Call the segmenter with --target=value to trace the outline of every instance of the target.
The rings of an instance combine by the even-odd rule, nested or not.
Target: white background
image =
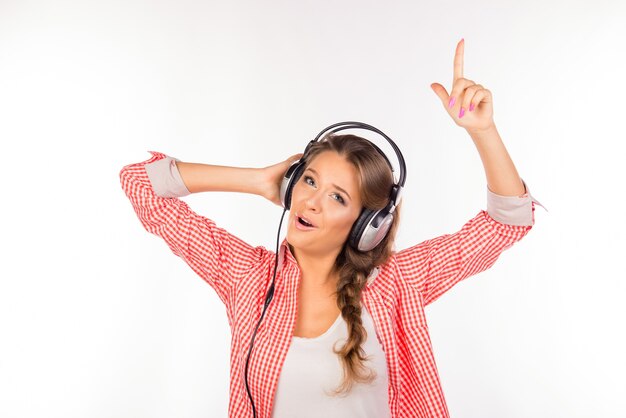
[[[262,168],[299,152],[323,128],[338,121],[357,120],[375,125],[394,138],[409,166],[398,249],[456,230],[486,206],[486,180],[480,158],[467,132],[453,123],[429,85],[437,81],[450,90],[454,47],[465,37],[465,76],[493,91],[495,123],[521,176],[548,212],[536,206],[535,227],[488,270],[457,285],[427,309],[435,356],[452,417],[625,417],[624,262],[624,65],[626,5],[618,1],[333,1],[0,1],[0,135],[2,147],[2,236],[0,296],[0,417],[218,417],[227,415],[230,335],[224,307],[212,289],[158,238],[144,231],[120,186],[118,174],[124,165],[149,159],[148,150],[160,151],[186,161]],[[274,249],[281,209],[257,196],[206,192],[184,198],[192,208],[251,243]]]

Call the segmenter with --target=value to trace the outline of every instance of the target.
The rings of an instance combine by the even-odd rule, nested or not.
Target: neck
[[[333,292],[336,288],[339,277],[338,273],[335,269],[334,264],[339,252],[326,254],[308,253],[300,249],[296,249],[290,245],[288,245],[297,262],[301,271],[302,284],[310,289],[324,289],[331,288]]]

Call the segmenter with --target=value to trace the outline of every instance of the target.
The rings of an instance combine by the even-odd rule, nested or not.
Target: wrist
[[[261,196],[265,196],[267,185],[267,176],[264,169],[260,168],[249,168],[245,170],[247,170],[248,178],[250,182],[250,186],[249,193]]]
[[[483,128],[471,129],[466,129],[466,130],[473,140],[484,140],[484,138],[489,138],[497,136],[498,132],[496,127],[494,123],[493,123],[488,126]]]

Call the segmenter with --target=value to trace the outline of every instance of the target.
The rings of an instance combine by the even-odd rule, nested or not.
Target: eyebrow
[[[345,194],[350,200],[352,200],[348,192],[342,188],[336,185],[337,184],[332,184],[333,188],[334,187]],[[313,169],[312,168],[308,168],[304,171],[310,171],[319,176],[319,173]]]

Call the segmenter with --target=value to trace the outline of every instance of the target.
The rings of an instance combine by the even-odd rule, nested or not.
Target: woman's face
[[[352,226],[362,209],[358,183],[358,175],[356,167],[334,151],[324,151],[312,159],[293,189],[287,236],[287,240],[294,248],[322,256],[332,252],[339,253],[348,236]],[[304,218],[311,226],[301,224],[300,218]]]

